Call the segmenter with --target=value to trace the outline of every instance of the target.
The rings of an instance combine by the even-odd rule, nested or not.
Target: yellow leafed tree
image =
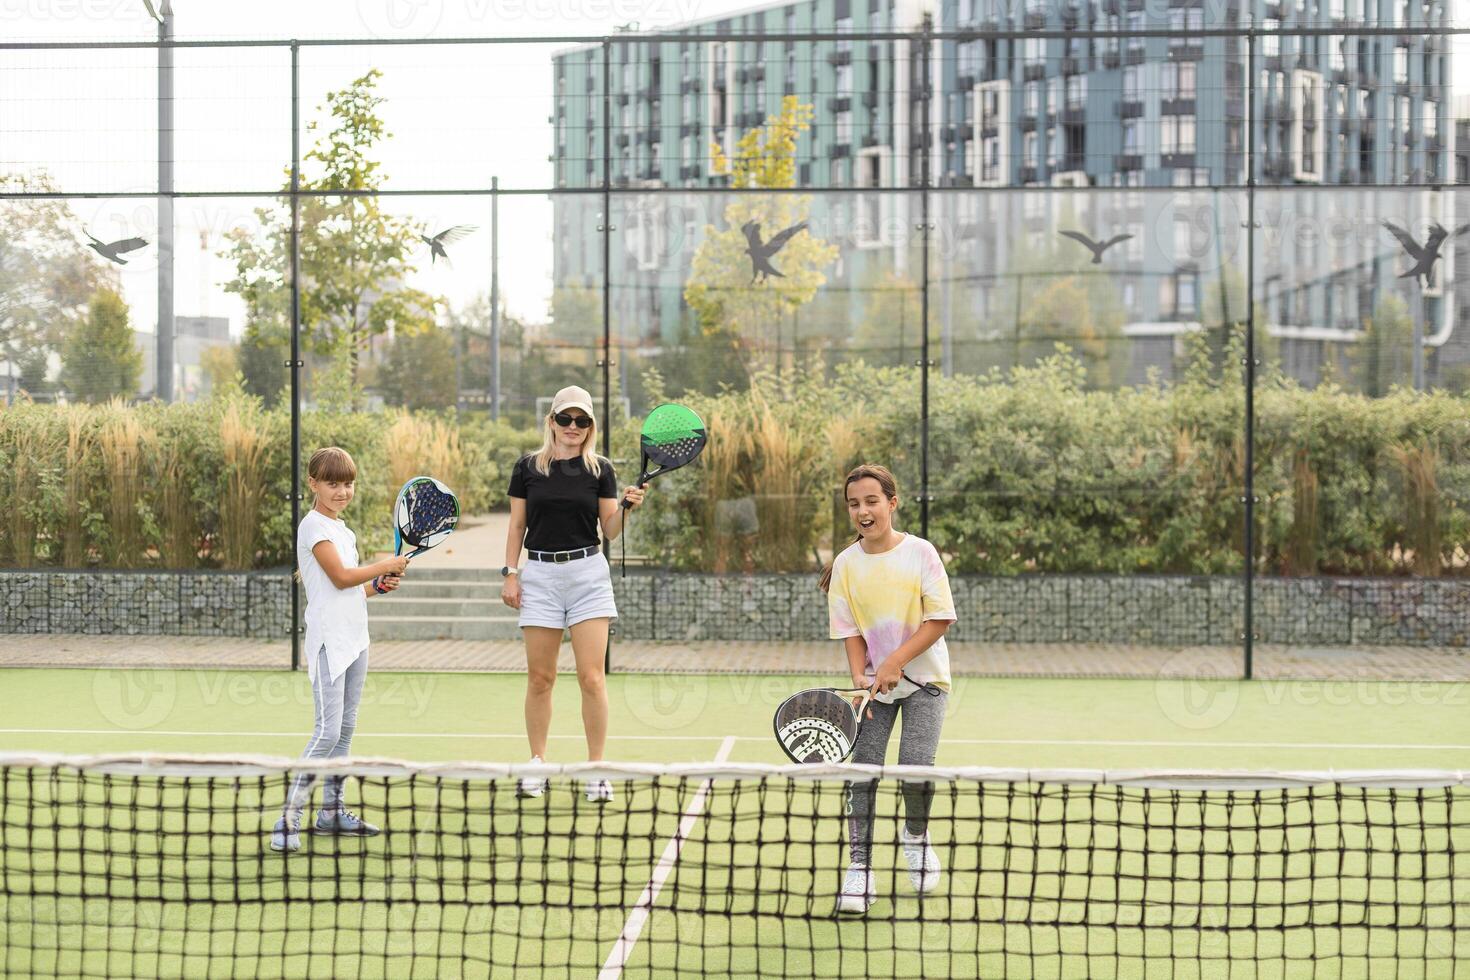
[[[724,229],[708,225],[692,260],[691,273],[685,287],[685,297],[706,336],[728,334],[741,348],[760,347],[774,339],[781,319],[812,300],[826,280],[825,269],[838,258],[838,248],[804,228],[793,235],[770,260],[781,276],[755,277],[744,226],[754,221],[764,242],[809,219],[811,195],[783,194],[736,194],[724,210]],[[727,176],[732,189],[796,187],[796,146],[801,134],[810,129],[813,107],[787,95],[779,114],[768,117],[766,125],[745,132],[730,155],[718,144],[712,146],[712,173]]]

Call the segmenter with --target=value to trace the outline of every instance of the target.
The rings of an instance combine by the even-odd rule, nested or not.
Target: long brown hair
[[[843,495],[845,499],[847,489],[852,483],[868,478],[876,480],[887,499],[894,500],[898,495],[897,481],[891,471],[879,464],[864,463],[857,466],[848,473],[843,484]],[[819,580],[819,587],[824,593],[829,590],[836,553],[824,567]],[[861,535],[857,534],[849,545],[861,540]]]

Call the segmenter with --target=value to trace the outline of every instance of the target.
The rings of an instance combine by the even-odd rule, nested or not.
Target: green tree
[[[314,192],[300,198],[301,329],[304,347],[330,364],[344,364],[354,404],[360,391],[359,360],[370,339],[390,332],[404,337],[433,323],[434,300],[427,293],[401,285],[417,269],[410,257],[422,228],[407,220],[384,212],[376,195],[384,179],[372,154],[389,135],[377,111],[384,100],[373,91],[382,73],[374,68],[342,90],[326,94],[326,123],[312,121],[306,131],[317,139],[303,160],[302,190]],[[224,287],[246,301],[248,345],[284,356],[290,325],[290,222],[288,209],[258,209],[261,231],[254,235],[241,231],[233,234],[225,256],[235,263],[236,275]],[[267,370],[271,358],[241,357],[248,390],[263,395],[280,385]]]
[[[63,346],[61,381],[66,390],[77,400],[92,403],[104,402],[116,397],[131,398],[137,395],[143,364],[143,353],[136,347],[126,304],[115,290],[104,288],[94,294],[85,320],[70,331]]]
[[[754,282],[743,227],[749,221],[758,222],[764,240],[809,218],[811,198],[807,194],[738,195],[725,207],[725,229],[706,226],[703,239],[694,254],[684,295],[701,333],[711,342],[713,350],[775,348],[779,326],[797,310],[810,303],[826,280],[823,270],[838,258],[838,248],[804,230],[790,239],[773,261],[784,276]],[[712,173],[728,177],[731,188],[795,188],[797,141],[810,128],[814,108],[787,95],[778,114],[768,118],[765,125],[745,132],[730,155],[717,144],[712,147]]]
[[[1349,359],[1362,393],[1373,398],[1385,397],[1393,385],[1410,385],[1412,381],[1413,326],[1405,301],[1395,293],[1388,293],[1376,306],[1371,317],[1365,320],[1362,337],[1350,352]]]
[[[427,328],[394,338],[378,376],[377,388],[389,404],[415,409],[445,409],[454,407],[457,399],[456,384],[456,356],[453,330],[432,325]]]
[[[116,272],[76,239],[78,220],[64,199],[0,198],[0,311],[0,360],[8,361],[19,387],[34,396],[49,394],[54,386],[48,379],[49,355],[60,348],[63,339],[86,318],[88,303],[100,288],[120,289]],[[52,193],[57,190],[46,173],[0,174],[0,194]]]

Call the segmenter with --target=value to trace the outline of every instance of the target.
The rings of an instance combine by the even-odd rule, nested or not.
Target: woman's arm
[[[630,502],[630,508],[622,508],[620,500],[612,498],[599,498],[599,520],[605,540],[612,541],[622,533],[627,513],[641,505],[646,492],[644,488],[631,486],[625,489],[624,498]]]
[[[344,567],[334,544],[328,540],[317,541],[311,552],[335,588],[344,589],[365,585],[381,575],[402,575],[407,566],[407,559],[401,556],[392,556],[371,564],[349,568]]]
[[[510,518],[505,549],[505,568],[517,570],[524,541],[527,523],[527,503],[525,498],[510,496]],[[511,608],[517,609],[521,608],[521,589],[520,574],[515,573],[505,576],[502,586],[502,602]]]

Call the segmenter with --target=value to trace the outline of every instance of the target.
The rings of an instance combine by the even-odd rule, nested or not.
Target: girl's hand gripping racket
[[[438,480],[425,476],[417,476],[405,483],[398,495],[394,510],[395,538],[395,555],[402,555],[405,544],[413,548],[405,557],[410,559],[442,542],[456,528],[460,513],[459,503],[454,493]]]
[[[786,699],[778,708],[772,721],[778,743],[789,758],[796,763],[839,763],[848,759],[854,750],[861,718],[871,696],[870,689],[810,689],[799,692]]]
[[[707,442],[707,433],[704,423],[695,412],[681,405],[665,404],[653,409],[645,419],[641,431],[642,470],[636,485],[641,487],[653,478],[687,465],[699,456]],[[631,506],[625,498],[621,504],[625,508]]]

